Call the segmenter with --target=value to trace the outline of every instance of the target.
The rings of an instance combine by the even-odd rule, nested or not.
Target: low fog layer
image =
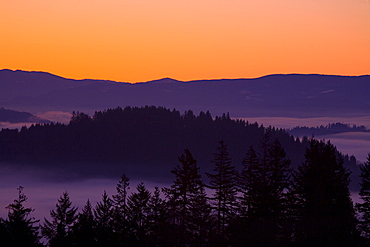
[[[68,124],[71,118],[72,114],[68,112],[58,111],[50,111],[48,112],[41,112],[34,114],[39,118],[47,120],[58,123]],[[7,129],[5,128],[13,129],[17,128],[18,129],[22,128],[24,126],[28,127],[36,123],[32,122],[19,122],[15,123],[7,122],[0,122],[0,129]]]
[[[362,117],[355,117],[351,118],[337,117],[328,117],[308,118],[274,117],[246,118],[240,118],[247,121],[252,122],[257,122],[266,126],[273,126],[279,128],[283,128],[288,129],[293,128],[298,126],[315,127],[323,125],[324,127],[330,123],[335,123],[339,122],[347,124],[354,124],[358,126],[364,125],[368,129],[370,129],[370,117],[366,116]],[[332,144],[336,146],[338,150],[344,154],[354,155],[356,159],[362,162],[366,161],[366,157],[370,152],[370,133],[362,132],[347,132],[345,133],[335,134],[331,135],[315,136],[315,138],[320,139],[330,140]]]
[[[37,113],[36,115],[41,118],[46,119],[50,121],[61,123],[68,124],[70,120],[72,115],[70,112],[56,111],[47,111],[49,112],[45,112]]]
[[[288,129],[293,128],[298,126],[315,127],[322,125],[325,126],[330,123],[336,123],[338,122],[348,124],[354,124],[358,126],[363,125],[370,130],[370,116],[360,116],[362,117],[356,116],[358,117],[322,117],[306,118],[284,117],[238,117],[240,119],[251,122],[256,122],[265,126],[269,126],[270,125],[279,128],[283,128]]]
[[[63,180],[54,179],[59,175],[52,172],[38,170],[36,169],[22,169],[18,167],[14,167],[1,163],[0,166],[0,195],[0,217],[4,218],[8,215],[5,207],[11,203],[17,198],[18,194],[17,188],[21,186],[25,187],[23,191],[29,199],[25,205],[35,209],[35,211],[30,215],[43,222],[43,217],[49,218],[50,214],[50,210],[54,209],[58,199],[64,191],[68,191],[73,205],[81,209],[85,204],[88,198],[94,207],[100,199],[105,190],[110,197],[116,193],[116,186],[120,178],[121,174],[117,174],[117,179],[96,178],[79,180],[72,179],[70,180],[61,179]],[[152,192],[157,185],[160,188],[168,186],[159,182],[144,181],[131,179],[129,193],[136,191],[137,183],[144,182],[146,187]]]
[[[318,136],[317,138],[329,140],[336,146],[338,150],[345,154],[355,155],[356,159],[362,162],[366,161],[367,156],[370,152],[370,133],[360,132],[349,132],[345,133],[341,133],[332,135]]]

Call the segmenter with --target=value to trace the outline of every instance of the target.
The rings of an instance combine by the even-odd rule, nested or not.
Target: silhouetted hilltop
[[[267,129],[255,123],[250,123],[238,120],[233,120],[226,114],[213,118],[209,112],[202,112],[197,116],[190,110],[182,114],[176,110],[171,110],[161,107],[148,106],[144,107],[131,107],[110,109],[96,112],[92,117],[84,113],[74,112],[71,120],[68,125],[50,123],[42,125],[38,124],[19,130],[1,130],[0,135],[0,159],[4,161],[37,162],[50,162],[51,166],[54,161],[69,162],[118,162],[124,166],[133,164],[138,165],[151,166],[156,169],[165,165],[169,170],[177,160],[178,155],[182,153],[185,148],[189,148],[204,167],[208,167],[213,152],[219,140],[224,140],[230,147],[230,152],[236,163],[240,163],[246,151],[250,145],[257,145]],[[292,159],[302,161],[305,147],[298,141],[294,139],[282,129],[269,128],[272,139],[278,138],[283,144]]]
[[[211,161],[219,140],[224,140],[229,147],[230,156],[237,167],[241,167],[241,162],[250,146],[259,147],[264,136],[267,132],[270,141],[279,140],[286,152],[288,158],[292,160],[293,166],[303,163],[305,150],[308,144],[307,137],[301,140],[295,139],[283,130],[272,127],[266,128],[255,123],[251,123],[240,120],[232,120],[227,113],[213,118],[209,112],[202,112],[197,116],[190,110],[181,115],[176,109],[171,110],[163,107],[146,106],[144,107],[130,107],[110,109],[96,112],[92,117],[84,113],[74,112],[69,125],[49,123],[51,124],[33,125],[28,128],[24,127],[20,130],[11,130],[5,129],[0,132],[0,161],[41,165],[45,168],[56,169],[61,169],[65,172],[73,172],[85,176],[112,176],[127,171],[149,177],[161,177],[165,178],[170,175],[166,172],[172,169],[178,158],[185,148],[190,149],[203,171],[209,171],[213,165]],[[350,166],[356,166],[356,159],[352,160],[346,155],[346,164]]]
[[[77,110],[91,113],[96,110],[101,110],[122,105],[140,106],[151,105],[159,105],[184,111],[190,108],[195,112],[211,110],[214,114],[220,115],[224,112],[229,112],[232,117],[265,116],[289,116],[300,117],[321,116],[366,115],[370,114],[370,103],[367,98],[370,90],[370,76],[297,75],[272,75],[254,79],[237,79],[203,80],[184,82],[177,81],[170,78],[166,78],[145,83],[131,84],[97,80],[73,80],[55,76],[47,73],[1,70],[0,75],[0,105],[13,109],[45,111],[51,110],[68,111]]]
[[[144,83],[157,83],[161,84],[168,83],[186,83],[181,81],[180,81],[170,78],[166,77],[168,78],[163,78],[159,79],[146,82],[141,82]]]

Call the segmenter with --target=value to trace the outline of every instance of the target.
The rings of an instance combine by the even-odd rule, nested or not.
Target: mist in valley
[[[66,190],[69,193],[72,203],[80,209],[82,209],[88,198],[94,207],[101,199],[105,190],[110,197],[116,193],[116,186],[122,174],[117,174],[116,178],[112,177],[93,177],[85,178],[75,174],[66,172],[40,169],[32,167],[20,166],[12,165],[4,163],[0,163],[0,217],[6,218],[7,214],[6,206],[13,202],[18,196],[17,188],[21,185],[24,189],[23,191],[28,198],[26,205],[36,210],[30,215],[43,222],[44,217],[49,218],[50,210],[54,209],[58,199]],[[168,182],[163,184],[159,181],[151,181],[147,179],[130,178],[130,185],[129,194],[136,191],[136,187],[140,182],[144,182],[149,191],[154,191],[155,186],[161,188],[169,186]]]

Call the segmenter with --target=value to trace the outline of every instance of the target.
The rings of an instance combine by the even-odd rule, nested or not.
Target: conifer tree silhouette
[[[131,238],[137,245],[142,246],[146,245],[146,240],[147,242],[146,236],[149,230],[149,215],[150,213],[149,202],[151,198],[151,193],[148,191],[143,182],[140,182],[136,188],[137,192],[132,193],[128,198],[127,206],[127,219],[130,225],[130,232]]]
[[[122,174],[120,179],[116,187],[116,194],[112,196],[113,198],[114,213],[113,218],[113,228],[116,234],[117,238],[117,242],[122,246],[126,246],[128,237],[129,229],[127,217],[127,205],[128,191],[130,188],[130,179],[124,174]]]
[[[284,213],[287,203],[287,199],[286,192],[289,186],[290,171],[290,160],[286,159],[286,154],[279,141],[270,142],[269,134],[267,131],[259,147],[259,153],[257,153],[252,146],[248,150],[245,157],[242,162],[243,167],[240,178],[240,191],[241,195],[240,202],[240,215],[238,220],[240,223],[240,227],[244,229],[245,233],[243,234],[239,232],[239,241],[257,245],[271,245],[280,241],[284,231],[283,226],[285,222],[284,217]]]
[[[177,246],[188,246],[194,244],[194,240],[201,234],[202,224],[197,213],[200,209],[205,215],[207,212],[207,206],[206,195],[204,191],[204,185],[199,172],[199,168],[196,161],[189,150],[185,148],[185,153],[179,157],[181,165],[177,165],[172,172],[176,177],[174,182],[170,188],[164,188],[164,191],[168,200],[168,205],[170,213],[171,224],[175,230],[176,237],[174,239]],[[198,241],[197,244],[201,244]]]
[[[293,195],[292,205],[295,207],[296,219],[296,226],[294,240],[302,246],[353,246],[357,237],[356,224],[356,220],[354,216],[354,210],[348,187],[349,183],[349,172],[343,165],[343,160],[338,155],[336,148],[329,142],[315,140],[311,139],[309,148],[306,153],[306,162],[299,167],[298,172],[294,173],[292,189]]]
[[[96,226],[95,219],[93,213],[93,209],[89,199],[86,203],[82,210],[82,212],[78,214],[78,218],[76,223],[75,223],[73,227],[74,245],[75,246],[81,247],[88,246],[94,247],[96,244],[95,236],[96,232],[95,233]]]
[[[78,215],[76,214],[77,210],[77,207],[72,206],[72,202],[70,200],[69,195],[66,190],[59,199],[56,205],[56,210],[51,210],[50,213],[52,220],[50,221],[45,218],[44,223],[41,227],[42,233],[49,241],[50,247],[56,247],[71,246],[73,239],[73,226],[77,219]]]
[[[110,199],[108,195],[105,190],[102,196],[102,201],[98,202],[93,212],[94,212],[95,219],[96,225],[96,232],[97,246],[112,246],[115,240],[114,237],[114,233],[112,225],[114,213],[113,202],[111,198]]]
[[[151,245],[149,246],[164,246],[166,241],[168,238],[167,233],[170,232],[169,229],[171,227],[168,223],[167,203],[161,196],[160,189],[155,186],[153,194],[150,199],[149,204],[149,208],[150,210],[148,218],[149,222],[149,229],[148,233]]]
[[[205,173],[210,179],[209,185],[206,186],[214,191],[213,196],[210,198],[213,202],[212,206],[216,214],[216,220],[217,224],[216,233],[218,237],[217,245],[222,246],[226,244],[228,237],[226,233],[226,229],[231,221],[232,221],[236,215],[237,211],[238,173],[235,168],[235,166],[231,164],[231,159],[228,152],[227,147],[223,140],[219,141],[219,145],[212,161],[215,165],[214,169],[214,173]]]
[[[8,245],[4,242],[2,246],[24,246],[30,247],[37,246],[41,246],[40,241],[40,237],[38,231],[39,227],[34,225],[40,221],[34,218],[29,216],[35,209],[25,207],[24,204],[28,199],[23,192],[23,187],[21,186],[17,188],[18,192],[18,198],[14,200],[14,202],[8,205],[6,208],[8,211],[8,218],[5,222],[5,226],[7,230],[8,235],[7,240]]]

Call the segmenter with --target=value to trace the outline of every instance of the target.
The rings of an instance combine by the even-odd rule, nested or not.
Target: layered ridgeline
[[[50,121],[43,119],[40,118],[30,113],[26,112],[21,112],[3,108],[4,107],[0,107],[0,122],[17,123],[50,123]]]
[[[252,146],[257,150],[263,146],[263,140],[270,142],[277,140],[281,143],[293,165],[297,166],[304,161],[304,153],[308,144],[307,137],[300,140],[294,138],[284,130],[271,127],[266,128],[256,123],[251,123],[240,120],[233,120],[226,114],[213,118],[209,112],[201,112],[197,116],[191,111],[185,111],[183,115],[178,111],[161,107],[147,106],[145,107],[131,107],[110,109],[102,111],[98,111],[92,116],[82,113],[74,112],[69,125],[55,123],[34,125],[17,130],[3,129],[0,133],[0,161],[41,166],[52,169],[63,169],[65,173],[69,171],[82,176],[114,176],[123,172],[143,177],[160,178],[165,178],[169,176],[168,172],[177,161],[179,155],[187,147],[193,154],[203,171],[210,171],[213,165],[211,160],[219,141],[223,140],[229,147],[230,156],[234,165],[240,167],[247,151]],[[356,169],[356,159],[343,156],[346,166],[352,169]]]
[[[4,70],[0,70],[0,106],[12,109],[33,112],[60,111],[70,112],[74,110],[92,113],[96,110],[100,110],[128,105],[132,106],[159,105],[184,111],[190,109],[197,112],[210,110],[214,114],[220,115],[225,112],[229,112],[232,117],[273,116],[310,117],[329,116],[368,116],[370,112],[370,103],[368,99],[368,93],[370,89],[370,76],[301,75],[297,74],[283,75],[271,75],[253,79],[238,79],[202,80],[183,82],[168,78],[136,84],[99,80],[75,80],[63,78],[47,73]]]

